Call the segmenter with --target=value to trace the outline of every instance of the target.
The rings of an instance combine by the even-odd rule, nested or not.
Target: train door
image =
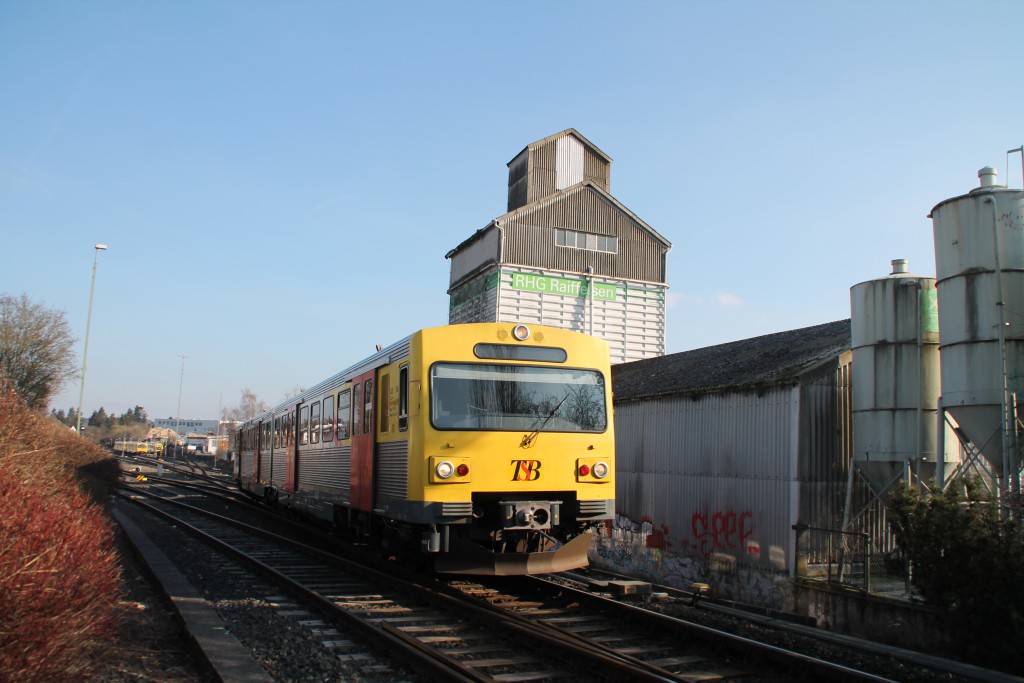
[[[351,484],[350,497],[351,507],[356,510],[371,511],[373,506],[375,433],[374,406],[375,382],[375,371],[372,370],[352,380],[352,412],[351,457]]]
[[[254,462],[253,465],[253,483],[262,483],[262,457],[261,450],[263,446],[262,442],[262,429],[259,423],[252,429],[253,453]]]
[[[285,474],[285,490],[290,493],[295,492],[298,480],[299,461],[301,456],[300,447],[305,446],[309,443],[309,425],[310,409],[308,404],[297,407],[291,411],[296,422],[294,433],[294,438],[290,440]]]

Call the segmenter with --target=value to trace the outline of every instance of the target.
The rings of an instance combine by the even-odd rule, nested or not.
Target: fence
[[[875,549],[870,534],[859,532],[845,532],[832,529],[804,526],[797,526],[797,550],[799,561],[798,575],[874,592],[898,593],[906,590],[906,565],[898,558]]]

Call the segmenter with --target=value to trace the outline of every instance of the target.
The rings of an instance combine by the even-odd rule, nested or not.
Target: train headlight
[[[470,458],[466,457],[434,456],[430,456],[428,468],[429,484],[465,484],[471,481],[471,473]]]
[[[512,331],[514,338],[519,341],[523,341],[527,340],[530,336],[530,329],[525,325],[520,324],[515,326]]]
[[[576,461],[575,475],[577,481],[581,483],[602,484],[607,483],[611,474],[611,465],[606,461],[598,460],[595,458],[581,458]]]

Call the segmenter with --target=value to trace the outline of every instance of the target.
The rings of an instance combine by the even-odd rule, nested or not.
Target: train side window
[[[281,423],[282,421],[280,417],[274,417],[274,426],[273,447],[275,450],[281,448]]]
[[[334,409],[334,396],[332,395],[323,399],[323,442],[333,441],[334,437],[335,426],[334,423],[335,418]]]
[[[408,427],[409,382],[409,365],[402,365],[399,371],[399,389],[398,412],[398,427],[400,431],[406,431]]]
[[[314,444],[319,443],[320,439],[321,431],[320,416],[321,418],[321,405],[319,401],[314,403],[310,407],[310,442]]]
[[[361,392],[362,386],[358,383],[353,385],[352,391],[355,398],[352,407],[352,434],[362,434],[361,426],[363,407],[362,396]]]
[[[350,390],[347,389],[338,393],[337,422],[337,440],[346,440],[350,437],[349,428],[350,423],[349,414],[351,399]]]
[[[309,406],[303,406],[300,411],[299,434],[299,445],[307,445],[309,442]]]
[[[380,396],[379,404],[384,407],[380,412],[380,432],[385,434],[390,431],[389,418],[389,407],[390,375],[386,372],[381,375],[379,384]]]
[[[363,406],[363,434],[371,434],[374,428],[373,409],[373,389],[374,383],[372,379],[367,379],[364,383]]]

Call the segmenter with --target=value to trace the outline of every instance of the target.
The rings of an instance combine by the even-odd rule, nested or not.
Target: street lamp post
[[[82,411],[87,362],[89,335],[91,324],[91,316],[99,251],[109,248],[104,244],[96,243],[94,247],[94,261],[87,318],[87,326],[83,353],[83,357],[80,386],[80,393],[78,405],[76,432],[81,435],[82,419]]]
[[[187,355],[179,355],[182,361],[180,378],[179,383],[179,394],[177,408],[177,412],[176,427],[175,431],[179,439],[180,437],[180,423],[181,401],[185,361],[188,357]],[[177,450],[177,443],[176,445],[175,453]]]

